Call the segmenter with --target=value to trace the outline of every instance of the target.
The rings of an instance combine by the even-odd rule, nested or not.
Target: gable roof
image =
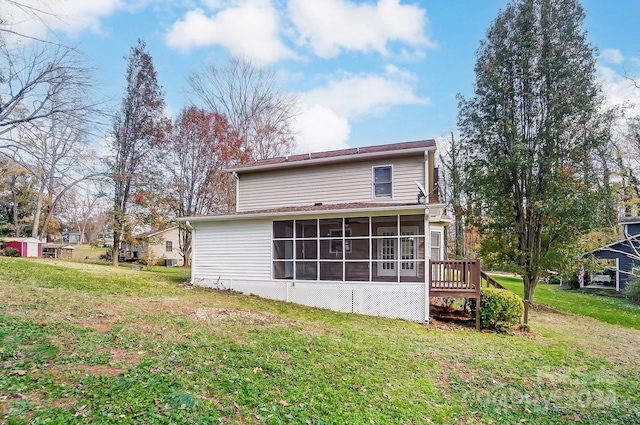
[[[381,157],[386,157],[401,156],[413,153],[432,151],[436,151],[436,145],[435,140],[427,140],[363,147],[329,151],[304,154],[293,155],[282,157],[263,159],[240,165],[236,167],[228,169],[227,171],[240,172],[265,170],[274,168],[297,167],[320,164],[330,162],[334,163],[339,162],[370,159]]]

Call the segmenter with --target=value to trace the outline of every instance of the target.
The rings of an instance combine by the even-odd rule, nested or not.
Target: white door
[[[377,266],[378,276],[397,276],[396,269],[399,262],[401,276],[417,276],[418,270],[417,259],[418,255],[417,242],[417,237],[412,237],[418,234],[418,226],[404,226],[401,228],[400,249],[398,252],[398,248],[397,227],[382,227],[378,228],[378,235],[385,238],[378,239],[377,248]]]
[[[38,244],[36,243],[28,242],[26,243],[27,247],[27,257],[38,257]]]

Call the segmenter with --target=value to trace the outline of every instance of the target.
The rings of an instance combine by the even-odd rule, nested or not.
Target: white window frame
[[[394,170],[392,164],[388,164],[386,165],[380,165],[372,166],[372,199],[376,200],[377,199],[393,199],[393,194],[394,186],[393,182],[394,180]],[[376,169],[380,168],[390,168],[390,172],[391,178],[389,183],[391,186],[391,190],[389,195],[380,196],[376,196],[376,189],[375,191],[376,186],[375,175]]]
[[[400,230],[401,235],[399,237],[397,227],[379,227],[377,233],[378,237],[378,245],[376,262],[377,264],[377,276],[396,276],[397,269],[400,268],[399,276],[418,276],[419,264],[418,260],[419,254],[419,230],[418,226],[402,226]],[[404,239],[413,239],[413,257],[405,259],[401,258],[401,254],[402,245],[400,241]],[[384,248],[390,248],[384,245],[384,241],[391,241],[391,237],[393,244],[392,249],[395,258],[384,260],[382,258]],[[384,268],[386,263],[393,263],[393,269],[387,269]],[[404,265],[413,265],[405,269]]]
[[[439,229],[437,230],[430,230],[429,235],[429,255],[431,260],[443,260],[443,250],[442,252],[443,242],[442,238],[443,232]],[[432,239],[437,233],[438,246],[432,246]],[[438,258],[433,258],[433,252],[434,248],[438,250]]]

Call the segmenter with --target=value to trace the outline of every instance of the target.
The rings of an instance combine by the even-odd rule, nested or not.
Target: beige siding
[[[331,165],[275,170],[240,174],[238,211],[247,211],[292,206],[304,206],[319,203],[328,204],[358,202],[415,202],[418,191],[414,181],[424,182],[425,164],[424,155],[420,154],[412,157],[347,163]],[[373,199],[372,186],[372,166],[393,165],[393,199]]]
[[[142,250],[148,254],[151,259],[156,261],[160,265],[164,265],[164,259],[174,259],[178,260],[178,264],[182,266],[183,260],[179,246],[179,232],[178,228],[174,228],[149,237],[147,240],[147,246]],[[172,242],[172,249],[167,252],[166,245],[167,240]]]
[[[194,279],[270,279],[271,273],[271,220],[264,220],[252,221],[228,221],[201,223],[193,223],[194,228],[193,237],[193,254],[192,275]]]

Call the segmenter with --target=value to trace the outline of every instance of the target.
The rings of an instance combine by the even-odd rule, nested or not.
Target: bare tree
[[[444,192],[444,196],[450,207],[453,211],[455,224],[454,227],[455,255],[457,259],[465,258],[467,254],[467,249],[465,237],[465,217],[463,193],[463,174],[460,144],[455,138],[452,131],[450,134],[450,141],[447,149],[441,151],[440,156],[440,161],[443,166],[443,171],[442,175]]]
[[[278,88],[276,75],[272,71],[258,68],[244,59],[232,58],[226,66],[219,67],[212,63],[206,64],[201,71],[193,73],[186,79],[193,93],[199,98],[209,110],[226,115],[232,128],[243,138],[246,148],[251,148],[253,160],[288,154],[292,148],[294,134],[290,124],[297,112],[297,98],[290,94],[282,94]]]
[[[89,184],[80,185],[66,193],[63,200],[63,208],[60,208],[59,214],[69,229],[77,230],[79,234],[79,243],[83,244],[86,236],[89,232],[91,225],[106,209],[106,202],[107,196],[104,190],[104,183],[99,181],[94,181]]]
[[[18,163],[33,177],[36,184],[37,194],[31,232],[32,237],[40,237],[53,219],[56,212],[56,208],[67,192],[81,182],[99,175],[90,160],[95,157],[89,145],[86,132],[84,131],[82,122],[69,116],[63,116],[61,120],[54,116],[50,116],[28,124],[24,124],[20,131],[13,131],[14,135],[18,136],[13,148],[13,159]]]
[[[8,46],[0,43],[0,108],[0,150],[15,148],[15,131],[19,126],[50,117],[72,116],[76,118],[81,115],[87,120],[98,108],[97,103],[91,103],[86,100],[91,99],[94,87],[91,69],[83,65],[83,61],[77,51],[68,48],[39,44]]]

